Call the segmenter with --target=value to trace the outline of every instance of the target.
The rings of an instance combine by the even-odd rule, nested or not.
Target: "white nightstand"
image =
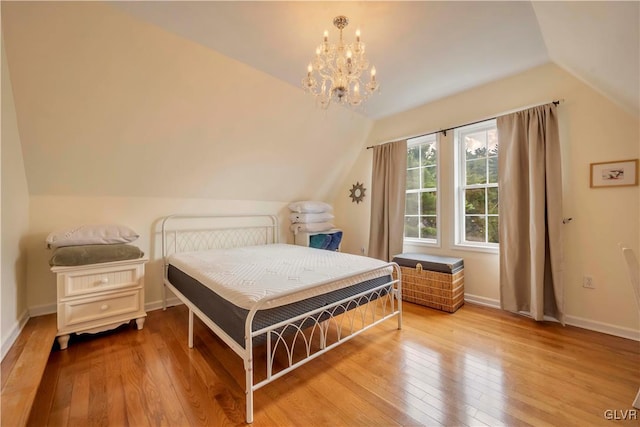
[[[138,330],[142,329],[146,315],[144,308],[144,264],[149,260],[141,258],[139,259],[66,267],[52,267],[51,271],[57,275],[57,314],[58,340],[61,349],[67,349],[70,333],[95,333],[105,331],[136,319]]]

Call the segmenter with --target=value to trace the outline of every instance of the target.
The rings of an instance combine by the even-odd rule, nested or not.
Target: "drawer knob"
[[[108,309],[109,307],[109,305],[105,304],[104,304],[100,307],[101,311],[104,311]]]
[[[105,278],[100,279],[100,283],[102,284],[106,284],[109,283],[109,279],[107,277],[103,277]]]

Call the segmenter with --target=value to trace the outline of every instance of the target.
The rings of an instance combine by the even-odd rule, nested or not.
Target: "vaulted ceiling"
[[[331,199],[366,143],[375,121],[436,100],[552,62],[565,69],[636,116],[639,109],[639,2],[63,2],[2,2],[2,43],[9,73],[12,93],[29,191],[33,195],[145,196],[259,200]],[[360,27],[369,58],[377,68],[382,91],[353,113],[337,107],[321,113],[301,88],[301,79],[322,35],[338,14],[350,18],[349,31]]]
[[[356,28],[360,27],[370,60],[377,68],[382,90],[359,111],[372,119],[385,117],[485,83],[503,78],[550,61],[565,69],[633,114],[638,114],[640,107],[640,37],[639,32],[640,2],[575,2],[519,1],[505,2],[243,2],[115,2],[115,6],[138,18],[190,39],[298,87],[325,28],[335,40],[338,31],[331,24],[336,15],[346,15],[351,21],[344,34],[351,41]]]

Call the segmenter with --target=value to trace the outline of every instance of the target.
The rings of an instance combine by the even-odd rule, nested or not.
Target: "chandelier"
[[[376,67],[371,67],[369,81],[365,83],[361,82],[361,77],[369,68],[369,63],[365,56],[365,44],[361,41],[359,29],[355,34],[355,42],[351,44],[343,41],[342,31],[348,24],[348,18],[344,16],[338,16],[333,21],[334,26],[338,28],[340,32],[338,44],[330,44],[328,38],[328,31],[325,30],[322,43],[316,48],[315,57],[308,66],[307,75],[302,81],[305,90],[315,96],[319,105],[324,109],[328,108],[331,102],[352,106],[358,106],[371,94],[375,92],[379,86],[376,80]]]

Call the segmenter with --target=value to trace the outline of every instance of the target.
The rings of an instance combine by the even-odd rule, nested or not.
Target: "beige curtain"
[[[561,164],[556,105],[548,104],[497,118],[499,149],[499,199],[500,278],[501,304],[503,309],[514,312],[525,312],[537,320],[544,320],[545,314],[564,323],[562,221],[562,191]]]
[[[401,254],[403,247],[404,219],[407,158],[407,140],[373,146],[373,160],[371,206],[371,217],[368,256],[390,262],[394,255]]]

